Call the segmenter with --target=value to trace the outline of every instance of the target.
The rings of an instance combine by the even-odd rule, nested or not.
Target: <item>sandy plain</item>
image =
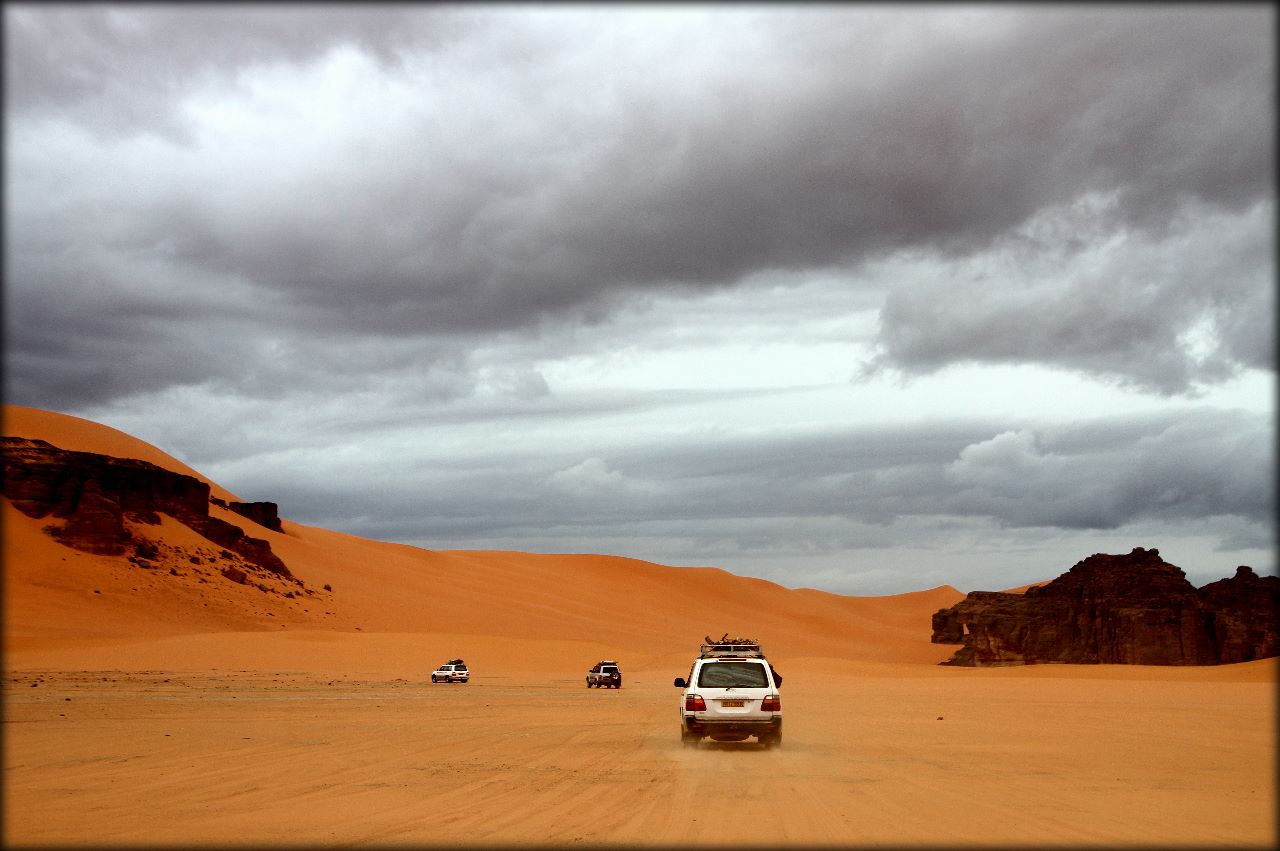
[[[787,588],[709,568],[675,568],[607,556],[430,551],[360,539],[285,521],[283,533],[256,528],[307,588],[295,595],[221,580],[204,540],[171,519],[133,531],[163,546],[152,569],[67,549],[4,500],[4,842],[6,846],[403,846],[886,847],[1272,847],[1277,839],[1275,736],[1276,660],[1209,668],[1062,665],[991,669],[939,667],[955,648],[930,644],[930,614],[964,596],[950,586],[890,597],[847,597]],[[681,748],[675,686],[703,635],[725,631],[758,637],[783,675],[784,744],[766,752],[752,742]],[[39,437],[64,448],[136,457],[199,476],[154,447],[102,426],[48,412],[5,407],[5,434]],[[584,670],[600,658],[618,658],[626,678],[621,690],[586,689]],[[466,685],[430,684],[429,671],[450,656],[466,657],[474,676]]]

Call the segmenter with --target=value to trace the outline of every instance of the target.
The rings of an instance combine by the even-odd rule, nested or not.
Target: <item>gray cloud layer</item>
[[[1274,515],[1272,425],[1265,416],[1203,409],[1198,412],[1098,419],[1058,426],[1026,424],[1015,429],[982,422],[922,425],[913,429],[851,429],[840,433],[747,437],[621,447],[585,460],[516,447],[494,453],[484,468],[467,461],[453,464],[428,449],[388,457],[368,470],[364,458],[353,459],[360,468],[324,467],[302,474],[283,494],[301,515],[321,524],[338,521],[326,481],[367,476],[369,484],[346,495],[371,510],[378,534],[401,540],[416,533],[454,539],[473,533],[472,518],[507,518],[513,529],[534,530],[565,521],[589,528],[614,523],[740,521],[744,528],[757,521],[834,517],[886,525],[907,517],[970,516],[995,520],[1007,526],[1114,529],[1142,520],[1180,521],[1215,513],[1232,514],[1262,525]],[[249,488],[264,485],[248,470],[241,478]],[[402,478],[394,491],[378,483]],[[403,491],[417,495],[406,503]]]
[[[912,372],[963,360],[1032,359],[1174,392],[1274,359],[1258,316],[1267,316],[1274,170],[1273,14],[1266,7],[1038,8],[989,11],[851,8],[643,9],[620,13],[439,8],[33,7],[7,6],[10,208],[11,340],[15,389],[48,405],[100,401],[136,387],[189,383],[245,371],[243,358],[191,350],[194,326],[237,340],[244,330],[287,337],[333,331],[356,348],[382,339],[524,327],[548,319],[594,315],[649,289],[725,287],[761,271],[843,267],[855,281],[861,263],[901,252],[940,260],[938,280],[886,294],[881,364]],[[1067,264],[1116,235],[1147,248],[1060,285],[1035,268],[976,299],[948,265],[1027,239],[1044,241]],[[1166,243],[1200,252],[1203,218],[1234,228],[1219,256],[1171,270],[1163,260]],[[1182,336],[1208,321],[1222,340],[1209,364],[1198,364]],[[80,371],[91,355],[135,368]]]
[[[848,344],[853,381],[931,376],[962,365],[1043,365],[1164,401],[1199,395],[1250,370],[1274,370],[1275,8],[1265,5],[1084,7],[668,6],[71,6],[5,4],[5,375],[8,401],[71,412],[192,413],[180,440],[200,467],[237,476],[225,485],[288,505],[292,516],[383,537],[483,539],[680,537],[713,554],[786,539],[801,549],[893,538],[894,524],[989,522],[1007,528],[1099,529],[1230,516],[1234,536],[1260,547],[1273,506],[1268,427],[1250,414],[1211,410],[1132,421],[1096,416],[1062,428],[1030,414],[1020,422],[931,422],[893,433],[864,429],[551,448],[452,459],[375,439],[407,422],[476,429],[481,418],[574,422],[678,404],[672,393],[582,397],[562,392],[532,365],[541,358],[618,350],[645,320],[648,345],[677,347],[674,315],[699,316],[706,340],[782,334],[822,314],[850,318],[827,342]],[[367,446],[349,454],[373,471],[309,465],[358,427]],[[409,464],[414,500],[383,486]]]

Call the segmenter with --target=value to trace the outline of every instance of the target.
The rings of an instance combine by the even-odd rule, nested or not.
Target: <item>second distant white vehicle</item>
[[[588,688],[595,687],[622,688],[622,675],[617,662],[612,660],[602,660],[595,665],[586,674],[586,684]]]
[[[458,659],[447,662],[432,673],[431,678],[432,683],[445,682],[457,682],[466,683],[469,679],[469,669],[463,660]]]

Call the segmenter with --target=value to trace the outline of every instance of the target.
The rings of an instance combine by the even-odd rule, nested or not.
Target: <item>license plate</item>
[[[720,704],[724,707],[729,707],[740,708],[746,705],[744,700],[722,700]]]

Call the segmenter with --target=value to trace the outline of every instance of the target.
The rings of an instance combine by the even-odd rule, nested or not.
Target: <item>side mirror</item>
[[[678,677],[674,679],[674,687],[684,688],[687,686],[686,682],[683,677]]]

